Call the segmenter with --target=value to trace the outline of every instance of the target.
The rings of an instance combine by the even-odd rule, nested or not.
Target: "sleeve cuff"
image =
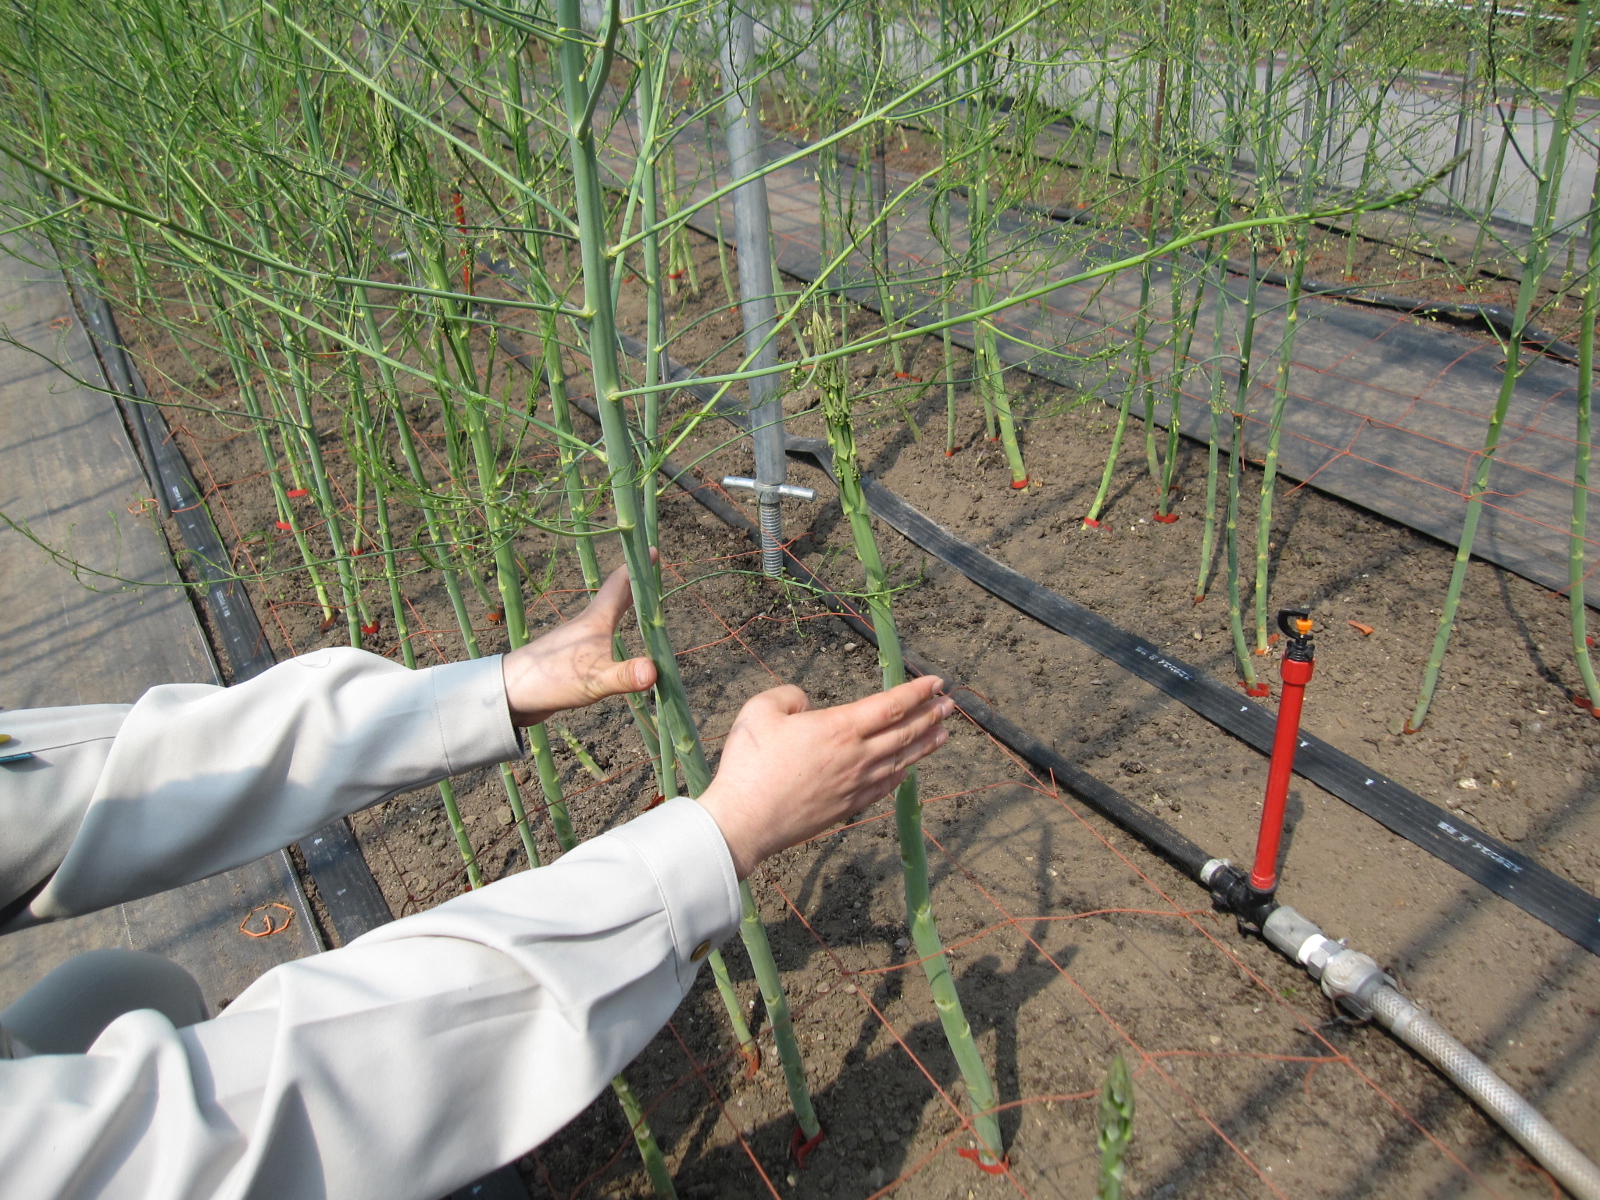
[[[701,961],[737,929],[742,913],[741,893],[731,855],[719,827],[709,812],[692,799],[675,798],[614,830],[608,835],[627,842],[651,873],[663,899],[676,954],[679,985],[687,992]]]
[[[449,774],[454,775],[466,770],[521,758],[525,752],[520,732],[512,725],[502,675],[501,656],[497,655],[447,664],[427,669],[433,689],[434,715]]]

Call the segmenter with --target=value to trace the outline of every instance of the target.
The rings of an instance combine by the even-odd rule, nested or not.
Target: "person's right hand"
[[[954,702],[936,694],[943,683],[937,676],[927,676],[845,705],[814,711],[802,689],[788,684],[759,694],[745,704],[727,735],[716,777],[698,800],[715,819],[730,849],[739,878],[744,879],[768,855],[808,839],[892,792],[905,779],[908,768],[944,743],[948,734],[939,724],[954,711]]]

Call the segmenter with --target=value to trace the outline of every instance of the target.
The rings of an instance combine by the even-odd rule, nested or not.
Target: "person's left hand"
[[[505,656],[502,661],[503,680],[512,723],[521,727],[541,723],[558,711],[585,706],[610,696],[645,691],[656,682],[656,667],[647,656],[620,662],[613,661],[613,634],[620,620],[632,608],[632,596],[626,567],[613,571],[582,614]]]

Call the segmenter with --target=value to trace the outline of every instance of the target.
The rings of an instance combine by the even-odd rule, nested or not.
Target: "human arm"
[[[0,1063],[0,1192],[44,1200],[93,1192],[106,1200],[159,1195],[166,1200],[263,1196],[434,1200],[536,1145],[576,1115],[649,1041],[688,991],[704,951],[735,929],[741,910],[731,860],[715,822],[692,800],[675,800],[577,848],[550,866],[521,873],[374,931],[343,948],[271,970],[214,1020],[179,1031],[150,1011],[117,1020],[87,1053]]]
[[[522,756],[516,724],[608,695],[649,686],[654,670],[611,661],[611,632],[629,606],[626,574],[618,572],[584,613],[503,659],[497,656],[414,671],[362,650],[330,649],[292,659],[236,686],[170,685],[150,689],[136,704],[0,712],[0,730],[12,738],[0,752],[33,757],[0,765],[0,931],[84,913],[228,870],[304,837],[328,821],[452,774]]]
[[[214,1020],[179,1031],[148,1011],[121,1017],[84,1056],[49,1056],[0,1064],[0,1177],[16,1181],[19,1193],[46,1200],[96,1189],[103,1197],[384,1196],[388,1200],[430,1200],[525,1152],[577,1114],[649,1040],[688,990],[699,961],[737,925],[740,914],[735,853],[750,867],[765,853],[814,835],[892,789],[910,763],[938,742],[929,732],[948,708],[920,681],[882,696],[812,714],[800,693],[781,688],[750,701],[725,743],[718,781],[699,803],[681,798],[579,847],[548,867],[527,871],[370,933],[346,948],[272,970]],[[816,765],[807,782],[792,768],[804,759]]]

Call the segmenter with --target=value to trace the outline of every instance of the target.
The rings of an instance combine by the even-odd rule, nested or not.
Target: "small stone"
[[[509,826],[513,824],[515,819],[513,812],[509,805],[503,805],[497,811],[497,819],[502,826]]]
[[[852,651],[858,648],[857,644],[853,641],[848,641],[843,646],[843,650],[847,652]]]
[[[895,950],[900,953],[904,953],[909,949],[910,945],[909,939],[902,938],[895,941],[894,946]]]
[[[1386,725],[1387,730],[1391,735],[1400,736],[1404,733],[1404,718],[1398,715],[1396,715],[1389,720]]]
[[[1457,780],[1457,787],[1463,790],[1475,791],[1479,789],[1479,782],[1474,778],[1469,777]]]

